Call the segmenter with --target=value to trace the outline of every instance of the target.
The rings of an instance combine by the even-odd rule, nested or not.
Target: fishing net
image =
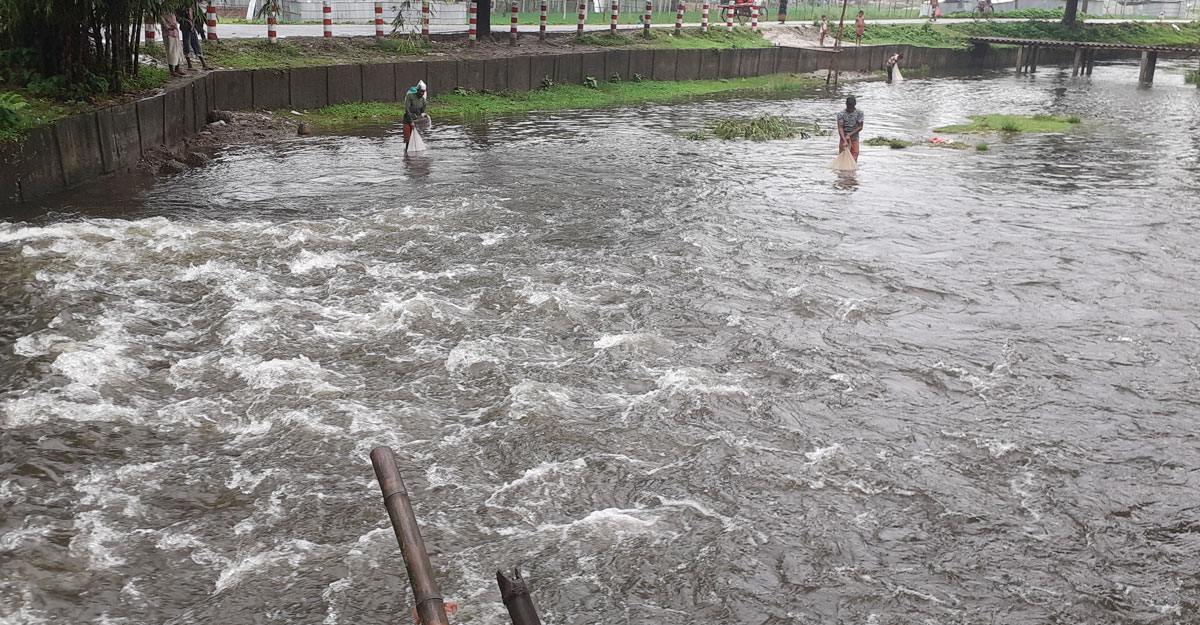
[[[892,68],[893,76],[893,83],[898,83],[903,82],[903,78],[900,71],[900,67],[897,65]]]
[[[421,136],[420,131],[414,126],[407,149],[409,153],[423,151],[427,150],[427,147]]]
[[[841,151],[841,153],[829,164],[828,168],[838,171],[857,171],[857,163],[848,148]]]

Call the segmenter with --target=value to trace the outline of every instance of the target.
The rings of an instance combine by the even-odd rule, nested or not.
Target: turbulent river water
[[[11,624],[394,623],[410,620],[411,594],[367,456],[376,444],[395,448],[447,599],[460,604],[455,624],[507,623],[493,574],[519,563],[546,624],[651,623],[855,624],[1200,623],[1200,330],[1200,219],[1200,95],[1176,65],[1161,66],[1153,89],[1137,88],[1135,64],[1101,65],[1089,81],[1046,67],[1034,79],[1002,75],[846,85],[837,93],[773,99],[722,99],[616,110],[543,114],[433,129],[427,155],[405,159],[397,128],[228,148],[211,167],[152,184],[117,179],[87,188],[24,220],[0,224],[0,426],[0,621]],[[987,138],[991,150],[864,148],[856,176],[827,171],[835,146],[831,137],[758,143],[685,140],[677,137],[720,115],[771,113],[827,124],[850,92],[867,114],[864,137],[932,138],[932,129],[983,112],[1078,114],[1085,122],[1072,133]]]

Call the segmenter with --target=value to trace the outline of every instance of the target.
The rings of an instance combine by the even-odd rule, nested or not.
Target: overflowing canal
[[[459,603],[455,624],[505,624],[494,571],[520,564],[545,624],[1185,623],[1200,618],[1200,290],[1200,90],[1183,82],[1183,65],[1161,64],[1153,89],[1137,88],[1132,63],[1099,66],[1090,81],[1044,67],[1034,79],[1004,75],[848,85],[837,93],[519,116],[473,127],[435,126],[427,155],[405,159],[398,127],[227,148],[214,166],[150,185],[114,180],[85,189],[23,222],[0,223],[0,622],[16,624],[399,623],[410,620],[411,593],[367,457],[376,444],[395,448],[447,599]],[[864,147],[857,175],[831,173],[834,138],[759,143],[685,140],[678,137],[717,117],[772,113],[827,124],[851,92],[867,115],[864,137],[924,138],[972,113],[1078,114],[1085,122],[1073,133],[985,138],[990,150]]]

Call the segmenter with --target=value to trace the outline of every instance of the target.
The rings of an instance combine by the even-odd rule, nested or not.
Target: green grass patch
[[[946,48],[965,48],[965,42],[954,38],[946,25],[927,24],[918,25],[896,25],[868,24],[864,32],[862,43],[867,44],[906,44],[923,47]]]
[[[707,126],[717,138],[727,140],[741,138],[759,142],[776,139],[793,138],[800,134],[800,130],[796,122],[788,118],[771,115],[766,115],[756,118],[732,118],[722,119],[710,122]]]
[[[991,147],[985,142],[981,142],[974,145],[976,151],[983,152],[988,151]]]
[[[970,115],[971,124],[952,125],[936,129],[936,132],[951,133],[972,133],[998,131],[1009,132],[1059,132],[1067,130],[1078,122],[1071,122],[1068,117],[1058,117],[1042,114],[1031,116],[1024,116],[996,114]]]
[[[389,62],[423,54],[431,50],[430,44],[417,37],[395,36],[378,41],[371,37],[322,39],[324,38],[283,38],[273,44],[265,39],[223,39],[218,42],[206,42],[204,49],[208,62],[214,66],[239,69],[283,68],[354,63]]]
[[[770,47],[771,43],[762,37],[761,32],[755,32],[746,27],[739,27],[728,33],[725,29],[710,28],[709,32],[704,33],[698,28],[682,29],[679,37],[674,36],[673,29],[653,29],[648,38],[640,32],[619,31],[616,35],[591,33],[570,40],[570,44],[605,47],[669,49],[732,49]]]
[[[1196,84],[1200,87],[1200,71],[1190,70],[1185,72],[1184,79],[1186,84]]]
[[[820,80],[809,77],[785,75],[777,75],[755,78],[674,82],[654,81],[609,83],[601,82],[594,88],[577,85],[560,85],[536,91],[475,93],[463,91],[438,95],[431,99],[428,112],[437,121],[477,121],[493,116],[538,111],[598,108],[637,105],[647,102],[679,101],[725,92],[800,92],[821,84]],[[379,121],[395,121],[403,117],[403,103],[349,103],[327,107],[308,113],[303,119],[318,127],[337,127]]]

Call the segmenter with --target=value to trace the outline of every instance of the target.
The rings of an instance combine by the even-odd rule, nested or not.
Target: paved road
[[[218,35],[223,38],[266,38],[266,25],[250,24],[219,24]],[[323,33],[323,26],[318,24],[277,25],[278,37],[320,37]],[[375,27],[371,24],[334,24],[333,29],[334,36],[370,36],[375,34]],[[467,33],[466,25],[431,25],[430,30],[433,34]],[[870,20],[868,24],[923,24],[927,19],[885,19],[881,20]],[[576,25],[547,25],[548,32],[575,32]],[[493,36],[501,36],[508,33],[508,24],[493,23]],[[518,25],[519,33],[538,33],[538,25]],[[600,32],[608,30],[608,25],[590,24],[585,26],[587,32]],[[1104,20],[1090,20],[1090,23],[1119,23],[1145,20],[1102,19]],[[973,20],[941,18],[938,23],[967,23]],[[800,26],[811,25],[811,21],[788,21],[786,26]],[[772,28],[780,25],[776,22],[762,21],[759,25],[763,28]],[[634,25],[620,25],[622,31],[636,30],[642,27]],[[656,28],[674,28],[672,23],[652,25]],[[1190,20],[1163,20],[1164,23],[1188,23]],[[996,22],[1010,21],[1017,22],[1030,21],[1018,19],[995,19]],[[698,27],[700,23],[687,23],[687,27]],[[712,27],[724,26],[711,21]],[[391,31],[391,26],[385,26],[387,32]]]

